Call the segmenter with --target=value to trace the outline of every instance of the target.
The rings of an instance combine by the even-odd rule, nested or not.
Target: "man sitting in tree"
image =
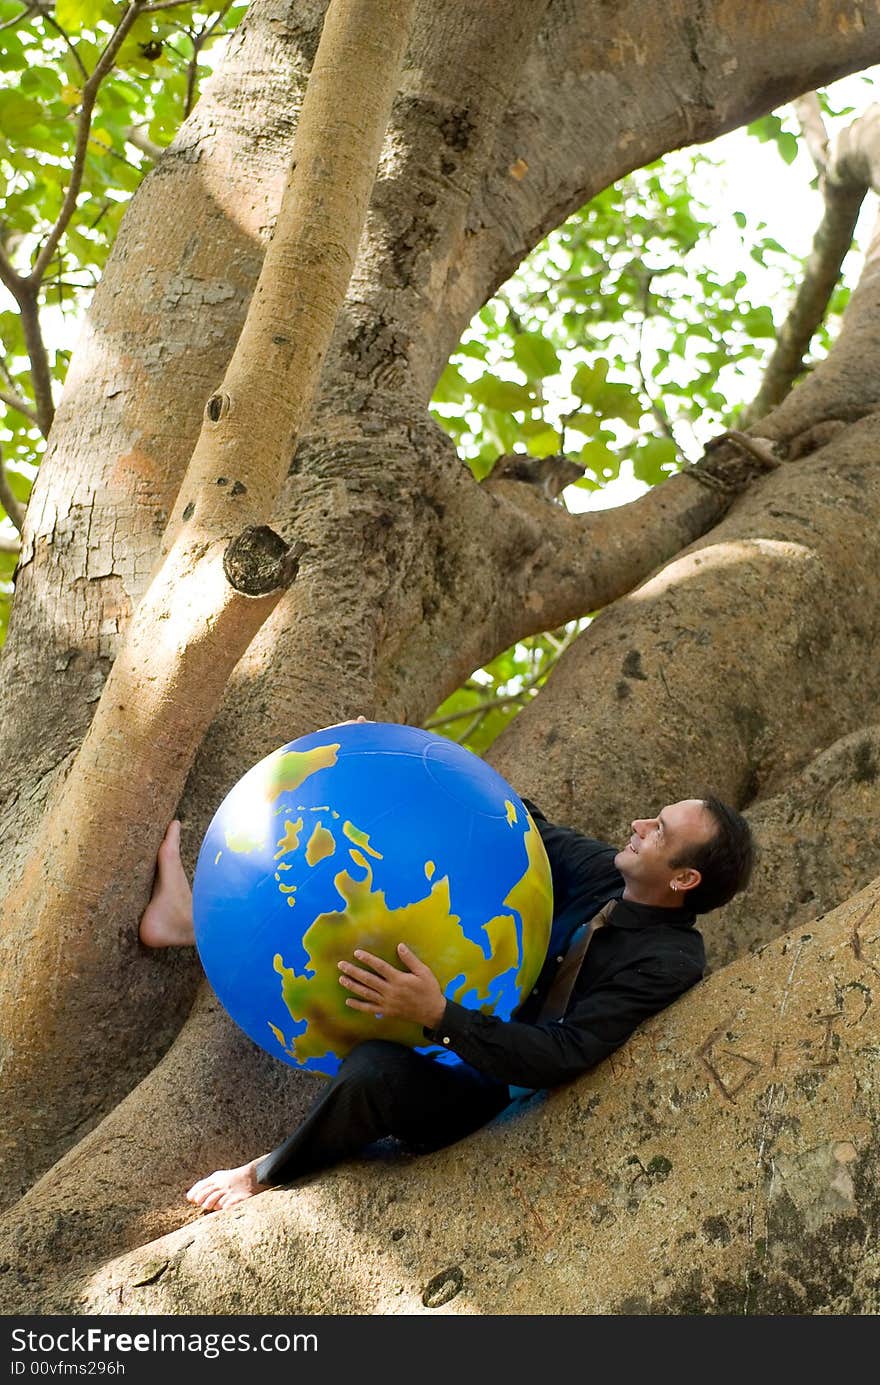
[[[702,937],[694,926],[696,916],[721,907],[748,884],[753,862],[752,838],[746,820],[715,797],[680,800],[648,818],[633,820],[630,840],[621,850],[549,822],[536,806],[526,801],[544,843],[552,873],[554,910],[547,956],[534,989],[508,1021],[447,1001],[434,974],[402,940],[398,946],[399,968],[361,949],[339,964],[339,981],[350,993],[346,1003],[356,1010],[422,1024],[427,1041],[453,1050],[463,1061],[453,1066],[388,1040],[365,1040],[350,1052],[298,1128],[276,1149],[235,1169],[217,1171],[197,1182],[185,1196],[204,1211],[226,1209],[271,1187],[291,1182],[354,1155],[382,1137],[394,1136],[419,1153],[462,1139],[497,1115],[514,1098],[510,1087],[539,1089],[572,1079],[608,1057],[646,1019],[662,1010],[701,978],[706,963]],[[159,847],[156,885],[140,926],[141,941],[150,948],[194,944],[191,890],[180,859],[180,822],[173,821]]]

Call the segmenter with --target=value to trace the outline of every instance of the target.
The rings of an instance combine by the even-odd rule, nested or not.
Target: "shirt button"
[[[443,1045],[449,1045],[450,1041],[450,1039],[448,1036],[444,1036],[442,1040]]]
[[[531,993],[535,997],[538,993],[538,987],[534,987]]]
[[[558,955],[556,958],[557,963],[562,963],[564,959],[564,955]]]

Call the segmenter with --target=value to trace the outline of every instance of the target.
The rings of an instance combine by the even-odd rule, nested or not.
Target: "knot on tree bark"
[[[758,477],[780,466],[781,458],[775,453],[773,441],[734,430],[729,430],[710,441],[706,446],[703,457],[696,463],[684,469],[683,474],[709,487],[732,495],[741,493]]]
[[[223,562],[224,572],[229,583],[240,594],[251,597],[260,597],[288,587],[296,577],[299,567],[299,560],[309,545],[298,540],[289,546],[274,530],[266,526],[252,526],[245,529],[230,542],[224,554]]]

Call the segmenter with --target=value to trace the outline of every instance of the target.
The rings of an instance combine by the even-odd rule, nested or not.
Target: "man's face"
[[[710,840],[716,828],[701,799],[689,799],[664,807],[655,817],[633,820],[631,841],[615,856],[615,864],[626,882],[624,897],[639,902],[664,906],[686,905],[688,889],[699,883],[699,873],[687,867],[674,866],[670,863],[687,855],[690,848]]]

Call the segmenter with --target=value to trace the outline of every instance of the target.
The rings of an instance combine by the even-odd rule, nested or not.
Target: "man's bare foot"
[[[139,934],[142,944],[152,948],[191,945],[195,942],[192,909],[192,894],[180,857],[180,820],[172,820],[158,850],[156,878],[151,899],[140,921]]]
[[[226,1210],[262,1192],[269,1191],[271,1186],[258,1183],[256,1176],[256,1166],[260,1161],[259,1157],[236,1169],[216,1171],[193,1185],[186,1194],[186,1199],[204,1211]]]

